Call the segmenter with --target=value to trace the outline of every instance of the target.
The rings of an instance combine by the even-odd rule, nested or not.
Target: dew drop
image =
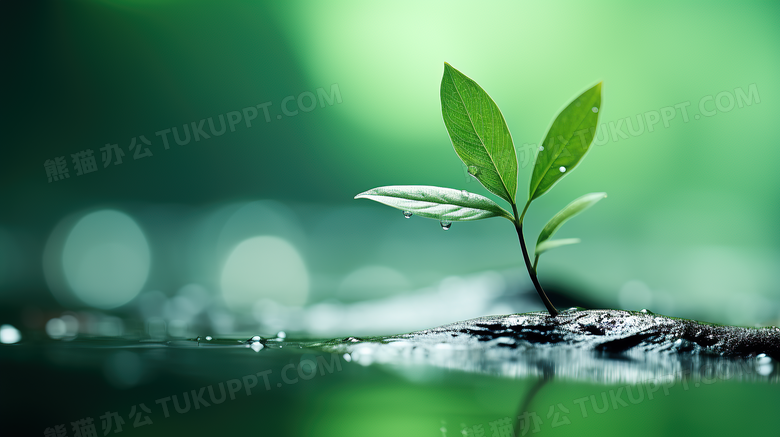
[[[262,343],[258,342],[253,342],[250,346],[253,351],[258,352],[264,348],[264,346]]]
[[[406,219],[408,219],[412,217],[413,213],[409,211],[403,211],[403,214]]]
[[[597,113],[598,113],[599,109],[600,108],[595,107],[592,107],[592,112]]]
[[[544,146],[539,146],[538,150],[541,151],[545,150],[544,149]]]
[[[566,172],[567,169],[565,168],[567,167],[561,166],[559,169],[560,172],[562,173]]]
[[[283,331],[279,331],[277,334],[277,338],[279,339],[283,339],[286,338],[286,333]]]
[[[478,167],[473,165],[471,165],[467,167],[467,169],[469,174],[476,177],[480,172]]]
[[[449,230],[453,222],[444,220],[439,222],[443,230]]]
[[[250,340],[251,341],[259,341],[261,340],[261,336],[257,335],[253,336]]]

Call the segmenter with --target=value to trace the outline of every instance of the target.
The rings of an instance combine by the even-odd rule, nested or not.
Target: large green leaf
[[[602,199],[606,197],[606,193],[600,192],[587,194],[578,198],[565,207],[554,216],[550,220],[545,226],[538,237],[537,244],[537,253],[540,244],[550,239],[555,232],[568,220],[591,206]]]
[[[498,216],[502,216],[512,221],[512,216],[493,201],[483,196],[465,191],[431,186],[388,186],[375,188],[359,194],[355,198],[364,198],[376,201],[400,210],[424,217],[447,221],[469,221]]]
[[[440,92],[443,118],[456,153],[468,168],[469,173],[475,177],[485,188],[514,205],[517,187],[517,161],[513,142],[505,121],[498,107],[490,97],[478,84],[445,62]]]
[[[598,121],[599,112],[601,105],[601,82],[578,97],[558,114],[541,145],[532,174],[529,191],[529,202],[545,193],[561,178],[572,171],[586,153],[591,145]]]

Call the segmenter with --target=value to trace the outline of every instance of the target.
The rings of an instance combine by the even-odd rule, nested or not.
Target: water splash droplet
[[[597,113],[598,113],[599,109],[600,108],[595,107],[592,107],[592,112]]]
[[[345,353],[343,356],[343,359],[348,362],[351,362],[352,360],[352,358],[350,354],[349,353]]]
[[[264,346],[262,343],[258,342],[252,342],[250,346],[253,351],[258,352],[264,348]]]
[[[439,222],[443,230],[449,230],[452,224],[452,222],[450,221],[444,220]]]
[[[471,165],[467,167],[467,169],[469,174],[475,177],[480,173],[480,171],[478,167],[473,165]]]
[[[408,219],[412,217],[413,213],[409,211],[403,211],[403,214],[406,219]]]
[[[213,339],[211,336],[207,336],[206,335],[205,340],[210,341]]]
[[[763,353],[756,356],[757,371],[760,375],[764,376],[768,376],[772,373],[774,369],[774,365],[771,358]]]
[[[567,167],[561,166],[559,169],[560,172],[562,173],[566,172],[567,169],[565,168]]]

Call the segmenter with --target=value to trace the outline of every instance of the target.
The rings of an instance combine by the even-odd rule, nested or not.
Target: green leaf
[[[540,244],[550,239],[555,232],[568,220],[591,206],[602,199],[606,197],[606,193],[600,192],[587,194],[578,198],[565,207],[554,216],[550,220],[545,226],[538,237],[536,253],[538,253]]]
[[[379,187],[359,194],[354,198],[366,198],[418,216],[446,221],[469,221],[498,216],[502,216],[512,221],[512,216],[493,201],[483,196],[476,194],[454,189],[431,186],[398,186]]]
[[[601,82],[578,97],[559,113],[549,130],[542,144],[543,149],[538,153],[531,179],[529,191],[529,202],[545,193],[559,180],[574,169],[587,152],[592,142],[597,127],[599,111],[601,106]]]
[[[547,251],[561,246],[575,244],[582,242],[579,238],[570,238],[567,239],[546,240],[536,246],[535,253],[536,257]]]
[[[478,84],[445,62],[440,92],[443,118],[456,153],[468,168],[470,174],[476,178],[488,190],[514,205],[517,188],[517,160],[513,143],[505,121],[498,107],[490,97]]]

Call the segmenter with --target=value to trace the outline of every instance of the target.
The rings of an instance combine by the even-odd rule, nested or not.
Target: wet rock
[[[545,312],[539,312],[500,316],[488,316],[394,337],[401,338],[430,337],[446,334],[453,338],[466,336],[482,342],[501,338],[510,339],[501,343],[503,347],[523,348],[552,346],[577,348],[610,353],[622,353],[630,350],[661,351],[740,357],[753,357],[762,354],[776,358],[780,357],[780,328],[775,327],[759,328],[750,328],[718,325],[657,315],[647,312],[633,312],[618,310],[566,310],[554,318]]]
[[[693,385],[730,380],[780,382],[780,331],[777,327],[749,328],[716,325],[657,315],[646,311],[634,312],[615,310],[587,310],[571,309],[553,317],[544,312],[482,317],[406,334],[366,338],[359,342],[337,339],[308,345],[349,356],[349,361],[363,365],[384,364],[400,369],[416,365],[427,365],[514,378],[536,377],[547,378],[551,377],[601,383],[632,383],[669,384],[691,380]]]

